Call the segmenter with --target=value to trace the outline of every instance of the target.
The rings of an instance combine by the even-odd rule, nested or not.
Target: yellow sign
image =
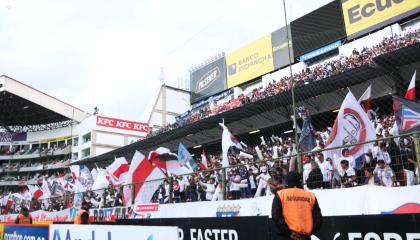
[[[0,240],[4,239],[3,238],[3,231],[4,233],[3,228],[3,224],[0,224]]]
[[[231,53],[227,55],[226,61],[227,67],[227,80],[229,88],[236,86],[269,72],[274,70],[272,47],[271,38],[271,34],[266,36],[251,43],[246,46]]]
[[[420,0],[342,0],[342,6],[343,12],[347,35],[349,38],[353,38],[379,28],[420,11]]]

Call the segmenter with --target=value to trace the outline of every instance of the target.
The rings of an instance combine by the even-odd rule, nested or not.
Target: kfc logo
[[[144,132],[148,133],[147,132],[149,131],[149,127],[147,124],[143,123],[130,121],[105,117],[99,116],[97,116],[97,120],[96,122],[97,126],[101,126],[106,127],[115,128],[133,131]]]

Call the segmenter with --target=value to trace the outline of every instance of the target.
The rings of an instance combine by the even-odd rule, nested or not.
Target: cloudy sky
[[[179,87],[180,79],[188,79],[190,68],[221,52],[229,52],[284,26],[283,5],[280,0],[133,0],[70,0],[65,1],[49,0],[0,0],[0,74],[8,75],[47,93],[92,113],[93,106],[98,106],[102,115],[135,120],[140,120],[143,112],[160,85],[159,78],[160,70],[164,69],[165,82],[169,85]],[[288,18],[292,20],[327,3],[332,0],[287,0]]]

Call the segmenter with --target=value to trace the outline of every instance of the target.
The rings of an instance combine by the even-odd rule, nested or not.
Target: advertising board
[[[269,231],[268,217],[239,217],[237,218],[223,218],[223,221],[219,218],[189,218],[177,219],[173,218],[169,219],[153,219],[131,220],[121,220],[117,221],[117,224],[128,225],[159,226],[179,226],[179,240],[196,240],[200,239],[213,240],[219,240],[223,239],[228,240],[245,240],[268,239]]]
[[[50,227],[50,240],[93,240],[97,239],[104,240],[125,240],[129,239],[144,240],[178,240],[178,227],[167,227],[145,226],[137,226],[103,225],[79,225],[57,224],[52,224]]]
[[[324,217],[322,226],[320,230],[312,236],[312,240],[340,240],[344,239],[359,240],[367,239],[384,240],[415,240],[420,239],[420,214],[406,214],[402,215],[383,215],[359,216]]]
[[[411,15],[413,15],[420,12],[420,5],[418,0],[388,0],[384,1],[372,0],[342,0],[342,9],[344,17],[345,26],[348,39],[352,39],[356,37],[367,33],[385,26]]]
[[[341,40],[339,40],[334,42],[320,48],[312,51],[303,55],[299,57],[299,60],[304,62],[308,60],[326,53],[338,48],[342,45]]]
[[[191,96],[191,104],[201,100],[205,98],[226,90],[227,86],[226,77],[226,61],[224,56],[190,73],[190,88],[192,93]]]
[[[297,57],[314,50],[322,47],[332,42],[346,38],[346,33],[345,29],[341,3],[340,0],[335,0],[295,20],[290,23],[293,42],[293,48],[294,56]]]
[[[141,132],[148,133],[149,129],[149,127],[146,123],[136,122],[125,120],[100,116],[97,116],[96,123],[97,126],[109,127],[110,128],[115,128],[132,131],[136,131]]]
[[[0,132],[0,142],[9,142],[22,141],[26,141],[27,139],[27,134],[26,132],[20,133]]]
[[[294,59],[293,50],[293,45],[290,27],[288,24],[287,28],[289,32],[288,34],[286,31],[286,27],[281,28],[271,33],[272,48],[273,56],[274,67],[275,69],[279,69],[285,66],[289,65],[289,47],[290,45],[290,57],[292,64]],[[288,36],[289,38],[289,45],[288,43]]]
[[[271,33],[227,55],[226,59],[227,69],[227,84],[229,88],[239,85],[274,70],[273,59],[272,47],[271,42]]]
[[[49,238],[49,226],[47,225],[7,225],[7,224],[3,226],[3,239],[5,240],[20,239],[25,240],[23,239],[34,240],[48,240]]]

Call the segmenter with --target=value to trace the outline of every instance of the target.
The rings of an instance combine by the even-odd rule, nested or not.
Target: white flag
[[[375,131],[366,113],[355,98],[353,94],[349,91],[342,104],[334,124],[332,132],[330,135],[326,148],[343,147],[325,152],[326,157],[330,157],[333,159],[334,154],[341,157],[343,148],[348,148],[351,154],[356,161],[356,166],[369,148],[372,149],[374,143],[370,143],[361,145],[354,145],[363,142],[374,140],[376,139]],[[345,146],[347,145],[351,145],[353,146]]]
[[[222,150],[223,154],[222,165],[224,167],[229,167],[228,152],[229,148],[233,146],[234,146],[239,149],[243,149],[241,144],[240,143],[236,138],[236,137],[232,135],[228,128],[223,124],[219,123],[220,127],[221,125],[223,129],[222,140]]]

